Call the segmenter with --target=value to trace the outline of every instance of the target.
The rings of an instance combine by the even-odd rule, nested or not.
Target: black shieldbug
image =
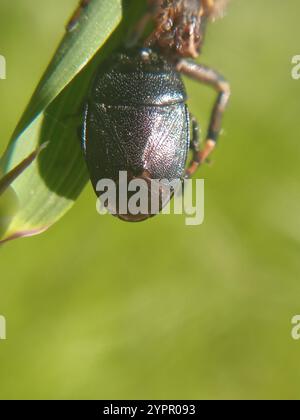
[[[146,40],[142,48],[126,50],[114,56],[105,68],[101,67],[97,73],[85,108],[82,141],[84,153],[93,186],[98,195],[97,184],[101,179],[111,179],[118,185],[119,173],[124,170],[128,175],[128,182],[133,179],[143,179],[148,186],[148,193],[151,198],[151,180],[167,179],[171,180],[191,177],[214,149],[221,129],[221,120],[230,96],[229,84],[220,74],[208,67],[195,63],[192,59],[199,55],[202,47],[207,23],[223,13],[227,0],[148,0],[149,12],[136,26],[132,39],[138,39],[143,32],[149,17],[154,21],[154,30]],[[188,112],[186,104],[187,98],[181,74],[188,76],[198,81],[209,85],[217,91],[217,98],[213,109],[204,147],[200,147],[198,123]],[[127,221],[140,221],[153,216],[149,207],[147,212],[136,214],[120,212],[117,204],[115,210],[116,216]],[[186,166],[189,149],[192,151],[192,161]],[[160,208],[165,204],[160,200]],[[86,0],[81,4],[86,7]]]

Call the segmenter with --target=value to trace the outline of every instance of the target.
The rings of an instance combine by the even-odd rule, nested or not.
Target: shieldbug
[[[119,171],[126,171],[129,175],[129,179],[142,179],[146,181],[150,191],[150,180],[155,179],[169,179],[191,177],[214,149],[221,129],[221,121],[230,96],[230,88],[228,82],[217,72],[208,67],[196,63],[192,60],[199,56],[203,43],[207,23],[223,14],[227,0],[148,0],[149,11],[136,26],[132,39],[138,40],[143,33],[148,20],[152,19],[154,23],[154,30],[146,40],[142,48],[125,51],[112,58],[105,69],[99,69],[85,108],[82,140],[84,153],[93,186],[96,192],[98,181],[105,178],[118,182]],[[211,86],[217,91],[217,98],[213,109],[204,147],[200,148],[199,128],[196,120],[189,114],[186,102],[187,98],[181,74]],[[149,211],[139,214],[121,213],[117,205],[116,214],[120,219],[128,221],[142,221],[154,215]],[[72,19],[69,28],[73,26],[80,11],[88,5],[89,0],[84,0]],[[193,156],[191,162],[186,166],[189,149]]]

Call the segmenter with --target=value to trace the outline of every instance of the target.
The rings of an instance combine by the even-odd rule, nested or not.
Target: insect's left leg
[[[205,66],[196,64],[194,62],[183,59],[177,63],[176,67],[178,71],[200,82],[211,86],[219,93],[213,109],[206,139],[203,149],[198,151],[194,154],[194,158],[187,170],[187,176],[193,176],[197,169],[208,157],[215,148],[222,126],[222,118],[229,101],[230,95],[230,85],[219,73]]]
[[[71,31],[76,25],[84,9],[89,5],[91,0],[81,0],[77,8],[66,26],[67,31]]]
[[[185,178],[190,178],[196,171],[199,165],[199,153],[201,148],[200,141],[200,130],[198,122],[196,118],[190,114],[190,118],[192,127],[192,136],[190,144],[190,149],[192,152],[192,159],[187,170],[186,169]]]

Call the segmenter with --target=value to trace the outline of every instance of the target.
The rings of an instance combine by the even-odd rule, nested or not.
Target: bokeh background
[[[202,169],[198,176],[206,179],[206,216],[204,226],[186,227],[183,216],[159,216],[143,224],[134,225],[122,223],[110,216],[100,217],[95,210],[95,197],[89,184],[70,213],[44,235],[9,243],[0,249],[0,314],[6,315],[8,340],[0,342],[0,398],[168,399],[197,399],[300,398],[300,343],[291,339],[291,318],[300,312],[300,192],[299,187],[300,125],[299,116],[300,82],[291,78],[291,57],[300,53],[299,0],[233,0],[226,18],[210,26],[202,61],[222,71],[231,82],[233,94],[224,125],[225,131],[211,166]],[[38,81],[63,34],[65,23],[78,1],[0,0],[0,53],[7,58],[7,81],[0,80],[0,152],[2,152]],[[209,89],[187,81],[190,108],[205,127],[214,95]]]

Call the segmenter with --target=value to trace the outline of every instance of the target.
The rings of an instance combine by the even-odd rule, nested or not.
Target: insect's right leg
[[[68,23],[66,27],[67,31],[72,31],[78,22],[79,19],[84,9],[86,9],[90,3],[91,0],[81,0],[78,6]]]

